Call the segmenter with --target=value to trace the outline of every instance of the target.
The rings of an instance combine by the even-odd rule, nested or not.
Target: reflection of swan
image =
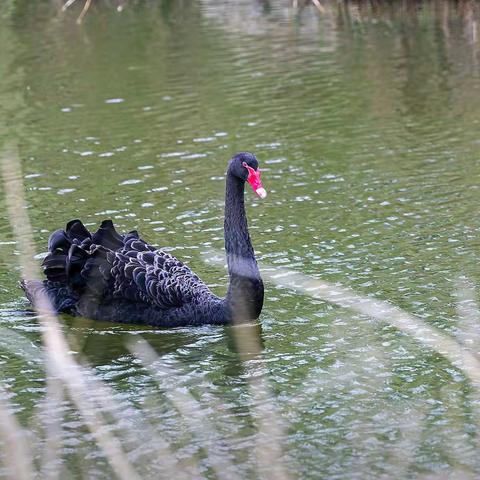
[[[46,290],[56,310],[99,320],[166,326],[173,326],[230,323],[235,315],[244,320],[259,318],[263,303],[264,290],[249,236],[244,203],[244,185],[247,180],[259,197],[264,198],[267,194],[261,183],[257,158],[249,153],[239,153],[229,161],[226,182],[224,234],[230,280],[227,296],[223,299],[214,295],[205,284],[184,264],[168,253],[156,249],[140,239],[135,230],[123,236],[116,232],[111,220],[104,221],[97,232],[92,235],[79,220],[73,220],[68,223],[65,230],[58,230],[50,236],[48,244],[49,253],[43,263],[47,281],[22,281],[22,287],[32,304],[37,289],[41,288]]]

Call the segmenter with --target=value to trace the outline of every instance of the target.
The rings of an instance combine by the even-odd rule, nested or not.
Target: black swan
[[[111,220],[103,221],[98,231],[91,235],[79,219],[68,222],[65,230],[58,230],[51,234],[48,243],[48,253],[42,264],[47,279],[43,281],[22,281],[21,285],[32,305],[40,288],[47,293],[57,312],[78,315],[98,320],[168,327],[209,324],[226,324],[238,320],[253,320],[258,318],[263,306],[264,290],[249,235],[244,203],[244,185],[246,180],[260,198],[266,198],[266,192],[262,185],[256,157],[248,152],[237,153],[229,162],[226,177],[224,235],[230,281],[226,297],[220,298],[212,293],[203,281],[185,265],[170,254],[149,245],[139,237],[135,230],[123,236],[117,233]]]

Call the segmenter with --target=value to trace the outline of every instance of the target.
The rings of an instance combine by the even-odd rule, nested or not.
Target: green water
[[[39,254],[45,251],[49,232],[77,216],[92,228],[105,218],[113,218],[120,230],[138,229],[149,242],[167,248],[191,266],[219,295],[226,291],[226,271],[203,263],[201,251],[223,248],[223,178],[227,161],[236,151],[247,150],[257,154],[269,196],[262,202],[247,191],[249,225],[258,259],[353,288],[357,292],[387,300],[454,336],[460,328],[456,309],[459,278],[480,285],[478,215],[480,160],[480,64],[479,15],[469,4],[445,2],[378,4],[373,8],[331,4],[322,15],[313,7],[295,11],[288,2],[204,1],[132,2],[121,14],[111,5],[93,5],[82,26],[74,24],[80,5],[63,15],[57,2],[7,2],[0,13],[0,138],[18,141],[31,222]],[[393,328],[268,283],[262,320],[262,354],[275,406],[284,429],[279,442],[284,450],[283,462],[293,478],[421,478],[454,472],[462,478],[480,476],[475,399],[463,374],[442,358]],[[257,360],[240,363],[229,328],[211,327],[159,330],[65,318],[64,329],[72,346],[114,390],[125,410],[142,411],[169,443],[181,463],[197,462],[202,477],[215,478],[207,449],[216,449],[241,477],[256,478],[255,446],[259,436],[252,413],[255,402],[247,381],[259,374]],[[38,426],[37,407],[45,392],[45,371],[26,354],[18,337],[3,339],[0,346],[1,379],[4,391],[29,434],[37,460],[42,457],[42,433]],[[20,267],[2,195],[0,226],[0,326],[20,335],[40,355],[40,327],[17,286]],[[112,472],[69,401],[63,404],[62,478],[111,478]],[[217,437],[192,432],[163,394],[176,388],[194,395],[215,427]],[[179,374],[154,380],[125,347],[126,341],[141,334],[154,347],[165,365],[174,365]],[[125,442],[128,457],[144,478],[158,478],[162,462],[150,464]],[[144,453],[155,456],[155,447],[145,441]],[[133,419],[128,430],[141,436]],[[48,419],[48,407],[39,416]]]

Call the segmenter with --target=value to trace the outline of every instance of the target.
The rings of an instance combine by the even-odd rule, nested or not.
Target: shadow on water
[[[180,363],[202,362],[203,349],[211,349],[218,352],[218,361],[222,358],[228,359],[228,369],[231,373],[224,371],[226,375],[236,375],[242,369],[239,355],[244,355],[246,359],[254,359],[259,357],[258,344],[238,346],[238,336],[242,335],[248,338],[260,339],[260,345],[264,345],[261,325],[256,323],[229,327],[217,327],[213,326],[180,328],[174,329],[156,329],[152,327],[141,327],[134,325],[118,325],[81,318],[74,318],[63,316],[63,322],[71,345],[91,366],[106,365],[116,362],[126,356],[130,356],[129,344],[136,341],[136,337],[148,343],[159,358],[168,357],[172,358],[176,356],[180,359],[184,353],[184,358]]]

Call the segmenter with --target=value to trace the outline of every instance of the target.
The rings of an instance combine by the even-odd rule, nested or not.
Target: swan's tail
[[[52,233],[48,242],[48,248],[49,252],[43,261],[42,265],[44,273],[47,279],[43,282],[30,280],[21,281],[21,286],[32,305],[40,290],[48,295],[55,309],[59,312],[74,313],[77,304],[87,284],[87,277],[93,266],[98,264],[101,256],[105,254],[105,248],[113,250],[123,247],[124,238],[115,231],[112,221],[108,220],[103,221],[98,231],[93,234],[89,232],[80,220],[76,219],[67,223],[65,230],[60,229]],[[89,283],[89,291],[98,286],[90,274]]]
[[[59,313],[67,313],[74,314],[76,310],[76,306],[79,299],[78,295],[66,286],[46,280],[45,281],[31,280],[23,280],[20,282],[20,286],[24,291],[26,296],[32,305],[36,305],[35,304],[40,295],[47,295],[51,303],[54,310]]]

